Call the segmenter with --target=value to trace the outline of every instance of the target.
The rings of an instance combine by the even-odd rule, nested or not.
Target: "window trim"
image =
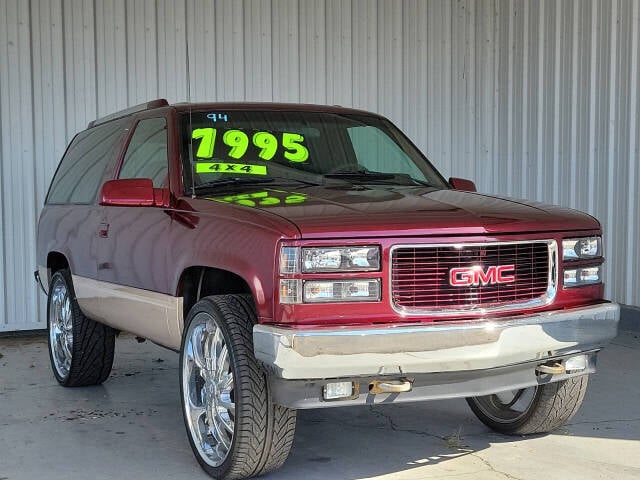
[[[165,120],[165,125],[167,149],[167,185],[160,187],[153,187],[171,190],[171,163],[170,140],[170,117],[166,112],[159,115],[152,115],[136,116],[130,126],[128,134],[121,150],[119,154],[117,162],[111,178],[115,180],[119,179],[125,160],[128,149],[138,126],[141,121],[157,119],[161,118]]]
[[[61,158],[51,179],[45,198],[44,205],[59,206],[73,205],[78,206],[87,206],[96,205],[103,185],[110,177],[111,168],[119,163],[122,155],[122,151],[117,149],[117,144],[121,143],[129,134],[128,130],[130,129],[128,122],[124,122],[122,118],[118,118],[91,128],[85,129],[76,133],[68,144]],[[122,122],[122,130],[119,137],[116,141],[111,156],[106,162],[102,173],[99,179],[97,191],[91,199],[85,202],[70,201],[62,202],[55,202],[50,199],[55,179],[59,172],[65,158],[74,142],[80,135],[85,134],[89,135],[91,131],[107,126],[113,122]]]

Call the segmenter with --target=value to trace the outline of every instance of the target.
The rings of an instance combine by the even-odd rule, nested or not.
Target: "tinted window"
[[[374,126],[358,126],[347,129],[359,165],[371,171],[383,171],[408,175],[415,178],[420,178],[420,171],[416,165],[406,153],[391,138],[378,128]]]
[[[428,184],[437,188],[449,188],[445,181],[418,150],[389,122],[377,116],[348,112],[342,113],[303,111],[218,110],[214,111],[193,111],[182,117],[182,143],[184,163],[184,183],[189,194],[191,188],[206,193],[208,188],[241,178],[274,183],[291,180],[320,184],[324,184],[327,178],[337,181],[356,183],[379,183],[409,186]]]
[[[154,187],[160,187],[165,185],[168,172],[166,122],[165,118],[154,118],[140,121],[137,125],[128,147],[119,178],[149,178],[153,180]]]
[[[124,130],[127,120],[123,119],[95,127],[80,133],[73,140],[63,158],[53,179],[47,198],[47,203],[62,204],[67,203],[88,204],[94,201],[101,184],[106,165],[113,158],[114,150],[119,145],[119,141]]]

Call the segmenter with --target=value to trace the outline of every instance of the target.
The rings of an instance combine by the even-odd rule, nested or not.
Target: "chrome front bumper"
[[[594,306],[538,313],[533,315],[457,322],[441,322],[425,325],[364,327],[339,327],[310,329],[306,330],[265,325],[255,325],[253,333],[255,355],[265,366],[272,377],[287,380],[304,380],[351,377],[398,376],[435,373],[485,371],[489,369],[534,362],[542,363],[548,359],[600,349],[616,335],[619,318],[619,306],[613,302]]]

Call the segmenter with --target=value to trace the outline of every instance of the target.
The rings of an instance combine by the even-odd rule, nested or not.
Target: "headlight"
[[[601,282],[601,266],[592,266],[573,269],[564,269],[564,287],[573,287],[597,284]]]
[[[376,301],[380,300],[380,284],[378,279],[359,279],[357,280],[338,280],[304,281],[303,303],[339,302]]]
[[[596,258],[602,256],[602,244],[601,237],[592,237],[565,239],[562,241],[563,251],[563,259],[566,261]]]
[[[297,304],[301,303],[302,297],[302,281],[298,279],[280,279],[279,291],[280,293],[280,303],[285,304]]]
[[[351,246],[347,247],[302,247],[302,273],[354,272],[365,271],[376,271],[380,270],[380,248],[377,246]]]
[[[281,246],[279,258],[279,302],[285,304],[381,301],[381,279],[375,277],[380,274],[367,275],[375,278],[346,278],[345,273],[364,272],[381,272],[381,248],[377,245],[314,247]]]
[[[291,274],[299,272],[299,253],[300,249],[297,247],[282,247],[280,254],[280,274]]]

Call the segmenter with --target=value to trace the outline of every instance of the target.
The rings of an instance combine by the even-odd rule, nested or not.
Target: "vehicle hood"
[[[355,186],[344,187],[316,186],[293,190],[285,188],[264,188],[231,195],[217,196],[209,199],[216,201],[264,211],[283,218],[295,224],[303,238],[322,238],[355,237],[492,234],[587,230],[598,230],[601,226],[593,217],[578,211],[545,204],[492,196],[476,193],[423,187]]]

